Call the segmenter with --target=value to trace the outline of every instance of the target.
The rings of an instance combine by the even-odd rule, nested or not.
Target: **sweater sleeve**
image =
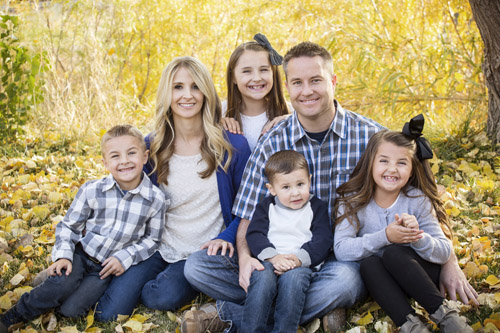
[[[311,227],[312,237],[310,241],[303,244],[301,248],[305,250],[309,255],[310,259],[310,263],[301,262],[303,266],[310,266],[315,267],[325,260],[333,244],[333,233],[330,226],[330,220],[327,205],[317,197],[311,197],[311,206],[313,213],[313,219],[311,223]]]
[[[372,233],[367,233],[361,236],[358,236],[357,226],[353,225],[346,218],[336,225],[334,235],[334,250],[337,261],[357,261],[376,253],[384,247],[391,244],[387,238],[384,227]],[[377,213],[368,211],[370,206],[368,206],[358,211],[358,216],[362,224],[363,222],[363,217],[368,215],[372,219],[377,219],[379,218]],[[339,216],[343,214],[344,208],[342,205],[339,209]]]
[[[416,242],[411,243],[410,246],[424,259],[430,262],[438,264],[443,264],[447,262],[451,253],[451,242],[447,239],[442,230],[431,203],[429,199],[423,195],[412,200],[415,204],[416,208],[416,212],[415,216],[419,224],[419,229],[424,231],[422,238]]]
[[[267,237],[269,229],[269,207],[272,201],[272,197],[266,197],[262,202],[258,203],[250,223],[247,230],[246,239],[251,253],[255,257],[262,261],[273,257],[278,254],[277,250]]]
[[[230,165],[228,170],[228,174],[223,177],[224,181],[223,189],[221,194],[221,184],[218,182],[219,190],[219,197],[221,201],[221,205],[226,225],[226,229],[221,232],[216,238],[222,239],[235,245],[237,231],[241,218],[232,214],[231,210],[237,193],[240,186],[241,181],[246,164],[251,152],[246,139],[241,135],[232,134],[226,131],[227,136],[233,148],[233,153]],[[221,173],[225,171],[217,171]]]

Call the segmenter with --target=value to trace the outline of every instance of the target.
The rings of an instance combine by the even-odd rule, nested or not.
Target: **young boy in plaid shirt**
[[[23,294],[18,303],[0,317],[0,333],[6,332],[10,325],[31,320],[53,308],[65,317],[78,317],[84,315],[98,300],[105,290],[112,277],[121,275],[131,266],[150,257],[157,249],[164,227],[166,206],[164,194],[154,185],[143,171],[143,165],[149,160],[142,132],[129,125],[119,125],[112,128],[104,134],[101,143],[104,165],[111,174],[102,179],[86,182],[79,190],[66,215],[56,228],[56,242],[52,252],[53,264],[47,268],[48,279],[28,293]]]

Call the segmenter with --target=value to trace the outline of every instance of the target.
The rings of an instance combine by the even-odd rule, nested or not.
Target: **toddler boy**
[[[309,267],[316,267],[326,259],[333,242],[333,236],[326,203],[310,194],[310,175],[307,162],[303,155],[295,151],[285,150],[273,154],[268,160],[265,166],[265,174],[269,182],[266,186],[272,195],[263,199],[257,206],[247,231],[246,238],[252,255],[263,261],[264,271],[255,270],[252,274],[245,303],[241,327],[242,331],[269,331],[273,328],[266,327],[267,319],[271,312],[273,300],[275,299],[274,324],[274,331],[296,332],[305,300],[305,293],[308,288],[312,271]]]
[[[165,198],[163,193],[154,185],[143,171],[143,165],[148,161],[148,154],[142,133],[137,129],[129,125],[119,125],[112,128],[104,134],[101,143],[104,165],[111,174],[102,179],[86,182],[79,190],[64,218],[56,227],[56,240],[52,253],[53,264],[47,268],[48,279],[28,293],[23,294],[16,304],[0,317],[0,332],[6,332],[10,325],[31,320],[53,308],[66,317],[78,317],[84,315],[97,301],[104,292],[113,275],[118,276],[124,273],[130,266],[148,258],[154,253],[160,243],[165,220]]]

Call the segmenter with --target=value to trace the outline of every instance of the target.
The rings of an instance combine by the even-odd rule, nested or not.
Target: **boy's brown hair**
[[[140,143],[141,148],[145,151],[147,150],[143,134],[135,127],[131,125],[116,125],[107,131],[103,136],[101,140],[101,150],[104,154],[104,147],[106,142],[113,138],[124,136],[128,135],[136,138]]]
[[[290,150],[284,150],[275,153],[270,157],[266,163],[264,171],[269,183],[272,183],[275,175],[279,173],[284,174],[288,174],[294,171],[303,169],[309,176],[309,168],[306,160],[304,156],[296,151]]]

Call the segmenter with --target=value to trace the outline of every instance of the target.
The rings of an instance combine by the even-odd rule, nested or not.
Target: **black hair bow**
[[[422,132],[424,125],[425,120],[421,113],[413,118],[408,122],[405,123],[402,132],[404,134],[410,138],[416,141],[417,149],[417,156],[421,161],[427,159],[432,159],[433,155],[432,149],[428,140],[422,137]]]
[[[274,65],[278,66],[282,64],[283,57],[273,48],[268,40],[265,35],[258,33],[254,36],[254,40],[269,51],[270,55],[271,64]]]

